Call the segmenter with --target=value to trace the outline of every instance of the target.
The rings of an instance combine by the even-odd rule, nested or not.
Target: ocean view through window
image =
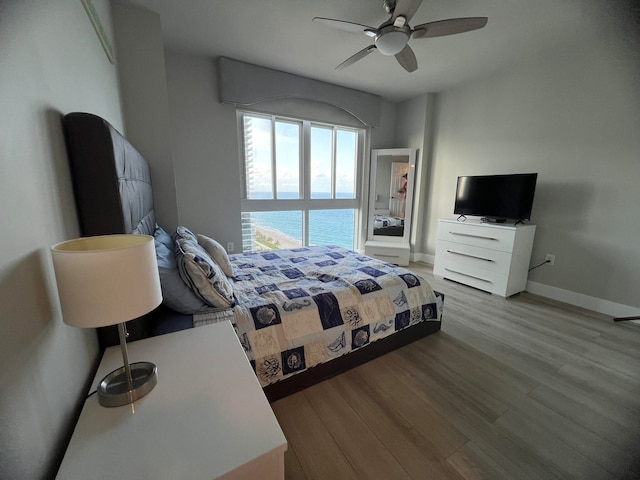
[[[249,112],[238,112],[243,149],[241,161],[244,187],[242,205],[243,251],[248,252],[316,245],[336,245],[350,249],[355,249],[361,202],[357,187],[360,183],[360,169],[365,130]]]

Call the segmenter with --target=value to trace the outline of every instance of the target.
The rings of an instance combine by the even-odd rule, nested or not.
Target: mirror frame
[[[398,148],[394,149],[372,149],[371,154],[369,192],[369,210],[367,218],[367,239],[370,241],[379,241],[383,242],[409,244],[410,240],[413,198],[414,196],[414,185],[416,165],[417,150],[412,148]],[[376,187],[378,163],[378,157],[388,157],[386,156],[399,157],[407,157],[409,166],[408,172],[406,197],[405,206],[405,219],[403,236],[374,235],[373,223],[373,216],[375,212],[375,205]]]

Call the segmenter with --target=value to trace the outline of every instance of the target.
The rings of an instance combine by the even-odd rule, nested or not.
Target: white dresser
[[[434,266],[434,275],[452,280],[505,297],[510,296],[525,290],[536,226],[532,225],[514,225],[482,223],[468,219],[464,222],[440,219],[438,225],[438,233]]]
[[[229,480],[249,479],[284,480],[284,453],[287,448],[287,442],[229,321],[132,342],[128,347],[130,362],[151,361],[158,367],[158,383],[152,391],[131,405],[109,408],[99,405],[95,394],[87,399],[57,476],[60,480],[101,479],[138,480],[185,479],[201,480],[222,479]],[[108,372],[121,366],[123,361],[119,346],[106,349],[94,385]]]

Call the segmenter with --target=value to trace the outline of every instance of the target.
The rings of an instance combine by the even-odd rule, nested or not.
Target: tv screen
[[[537,173],[527,173],[523,174],[492,175],[484,176],[458,176],[454,213],[460,215],[481,216],[491,220],[503,221],[508,219],[519,220],[530,220],[537,177]]]

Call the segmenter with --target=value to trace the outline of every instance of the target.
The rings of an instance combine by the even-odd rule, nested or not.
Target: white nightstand
[[[230,322],[223,322],[138,341],[128,345],[130,362],[151,361],[158,367],[158,384],[149,394],[131,405],[114,408],[101,407],[95,394],[87,399],[57,477],[61,479],[207,479],[284,479],[284,453],[287,448],[286,440],[246,357]],[[118,345],[106,350],[94,381],[94,388],[103,376],[122,365],[121,351]]]

